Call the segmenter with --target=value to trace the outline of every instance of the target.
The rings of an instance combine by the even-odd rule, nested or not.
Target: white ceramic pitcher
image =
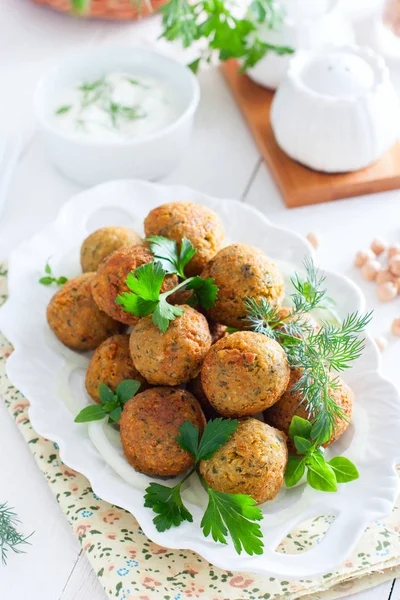
[[[325,45],[340,45],[354,43],[353,30],[351,24],[341,17],[340,12],[335,10],[341,0],[278,0],[284,11],[283,21],[276,30],[272,30],[261,24],[259,32],[262,41],[272,44],[291,47],[295,50],[304,49],[316,49]],[[270,51],[257,65],[246,72],[256,82],[267,88],[276,89],[284,78],[292,55],[279,56]]]

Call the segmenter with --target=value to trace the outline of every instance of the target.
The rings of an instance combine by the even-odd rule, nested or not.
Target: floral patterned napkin
[[[0,333],[0,392],[16,424],[27,443],[89,559],[109,598],[123,600],[182,600],[201,598],[212,600],[261,600],[306,598],[316,600],[333,600],[376,585],[400,574],[400,497],[392,514],[382,522],[375,522],[367,529],[354,552],[343,565],[334,572],[313,580],[283,581],[275,578],[242,573],[232,573],[216,568],[191,551],[170,550],[152,543],[143,533],[134,517],[126,511],[109,504],[94,494],[87,479],[64,464],[59,457],[57,444],[41,437],[33,430],[28,417],[29,401],[12,386],[6,375],[5,364],[12,351],[10,343]],[[303,552],[316,545],[323,536],[333,519],[328,515],[308,521],[292,532],[281,544],[279,551],[292,554]],[[7,298],[6,266],[0,264],[0,303]]]

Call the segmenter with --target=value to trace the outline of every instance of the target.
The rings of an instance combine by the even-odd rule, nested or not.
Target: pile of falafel
[[[123,227],[107,227],[97,230],[84,240],[81,249],[82,274],[68,281],[52,298],[46,311],[49,326],[60,341],[71,349],[82,351],[94,351],[86,375],[86,391],[94,401],[100,403],[99,385],[103,383],[113,390],[125,379],[135,379],[141,382],[140,392],[125,404],[119,424],[121,440],[126,458],[136,470],[152,476],[177,476],[192,467],[193,457],[179,446],[176,440],[181,425],[189,419],[202,433],[207,419],[218,417],[239,418],[239,426],[228,442],[217,451],[212,458],[201,463],[200,471],[207,484],[221,492],[247,494],[260,504],[275,498],[282,485],[289,452],[296,452],[287,435],[293,415],[310,419],[300,390],[293,388],[301,373],[290,369],[284,349],[275,341],[261,334],[250,331],[246,315],[245,298],[267,299],[272,306],[281,307],[284,297],[284,280],[276,265],[260,250],[245,244],[225,245],[224,228],[217,214],[206,206],[185,202],[176,202],[156,207],[144,220],[145,240],[133,231]],[[164,334],[152,321],[151,316],[139,317],[125,311],[116,301],[117,296],[129,291],[126,280],[129,273],[154,260],[146,239],[152,236],[163,236],[180,244],[186,237],[197,251],[186,267],[186,275],[212,278],[219,289],[215,306],[206,310],[189,306],[186,291],[170,297],[171,303],[181,304],[185,311],[173,321]],[[331,394],[347,418],[339,421],[326,446],[337,440],[352,419],[353,391],[342,381],[340,387]],[[179,283],[176,275],[166,275],[161,291],[171,290]],[[286,315],[291,308],[282,307]]]

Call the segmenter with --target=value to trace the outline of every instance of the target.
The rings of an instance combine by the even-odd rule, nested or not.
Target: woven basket
[[[130,0],[91,0],[90,5],[86,11],[80,16],[87,17],[91,17],[104,19],[125,20],[135,20],[139,18],[150,14],[156,11],[159,7],[168,2],[168,0],[151,0],[151,8],[149,3],[143,1],[139,12],[138,7],[138,2]],[[71,13],[71,0],[33,0],[36,4],[47,5],[57,10],[65,12]]]

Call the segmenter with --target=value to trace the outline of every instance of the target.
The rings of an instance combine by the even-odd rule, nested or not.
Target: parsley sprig
[[[346,420],[344,413],[332,397],[331,391],[340,388],[339,378],[333,374],[342,372],[351,366],[351,362],[359,358],[364,349],[364,340],[359,337],[373,317],[371,312],[362,316],[357,312],[349,315],[342,323],[335,325],[326,322],[322,323],[320,328],[317,332],[307,320],[307,314],[316,308],[326,305],[326,291],[323,285],[325,280],[310,258],[305,263],[307,278],[303,281],[297,274],[291,280],[296,292],[292,293],[293,310],[288,316],[280,317],[279,308],[272,307],[264,297],[260,302],[250,298],[246,300],[248,321],[252,330],[263,334],[279,342],[285,350],[290,366],[301,371],[301,376],[293,389],[301,391],[308,413],[312,418],[319,441],[329,438],[336,427],[338,419]]]
[[[251,497],[241,494],[230,494],[217,491],[210,487],[201,476],[198,469],[201,460],[209,460],[222,445],[227,442],[238,426],[238,420],[217,418],[208,422],[202,436],[199,440],[199,430],[189,421],[184,422],[179,429],[179,434],[176,439],[180,446],[194,457],[194,467],[177,485],[171,488],[157,483],[151,483],[146,490],[145,501],[145,506],[152,508],[157,515],[153,520],[158,531],[164,531],[185,521],[193,522],[193,518],[190,512],[183,503],[181,495],[181,490],[184,483],[193,473],[197,473],[208,495],[208,505],[201,522],[201,527],[205,537],[212,536],[214,540],[226,544],[229,535],[239,555],[243,550],[250,555],[263,553],[263,546],[261,529],[258,523],[263,517],[261,511]]]
[[[317,427],[301,417],[294,416],[291,423],[289,431],[289,435],[293,440],[298,454],[303,456],[290,456],[288,462],[285,474],[285,483],[288,488],[292,487],[298,483],[307,471],[307,483],[314,489],[326,492],[337,492],[337,484],[350,482],[359,478],[359,474],[357,468],[349,459],[339,456],[327,461],[321,448],[319,442],[319,432]],[[325,443],[329,438],[324,439]]]
[[[81,410],[75,419],[75,422],[81,423],[100,420],[108,416],[109,421],[115,423],[119,422],[124,404],[134,397],[139,390],[141,386],[140,382],[136,380],[123,380],[118,386],[115,392],[111,390],[108,386],[103,383],[99,385],[99,395],[101,404],[95,404],[87,406]]]
[[[219,290],[212,278],[203,279],[198,276],[187,278],[184,273],[184,269],[196,251],[188,239],[183,239],[180,250],[178,250],[176,242],[160,236],[149,238],[150,244],[150,249],[155,257],[155,261],[141,266],[127,276],[126,283],[130,291],[119,295],[115,301],[126,311],[138,316],[147,316],[152,314],[152,321],[164,334],[172,320],[182,315],[184,311],[183,307],[171,305],[168,301],[170,296],[180,289],[193,290],[188,302],[192,306],[199,304],[204,308],[211,308],[214,304]],[[178,274],[183,280],[171,290],[161,293],[161,289],[165,276],[172,274]]]
[[[69,280],[64,276],[56,277],[53,273],[50,265],[48,261],[45,266],[45,271],[46,275],[40,278],[39,281],[42,285],[51,286],[49,285],[55,284],[59,287],[60,287]]]
[[[189,66],[193,71],[197,71],[202,60],[210,63],[215,53],[222,62],[232,58],[240,59],[242,63],[242,71],[252,67],[270,51],[279,55],[290,54],[294,51],[286,46],[275,45],[264,42],[260,33],[263,28],[276,29],[280,26],[282,18],[282,11],[274,0],[253,0],[249,6],[247,16],[242,18],[237,17],[232,9],[235,5],[228,0],[201,0],[193,3],[186,0],[171,0],[160,8],[163,30],[161,36],[170,41],[179,40],[185,48],[190,46],[198,40],[204,40],[207,45],[198,58],[192,62]]]

